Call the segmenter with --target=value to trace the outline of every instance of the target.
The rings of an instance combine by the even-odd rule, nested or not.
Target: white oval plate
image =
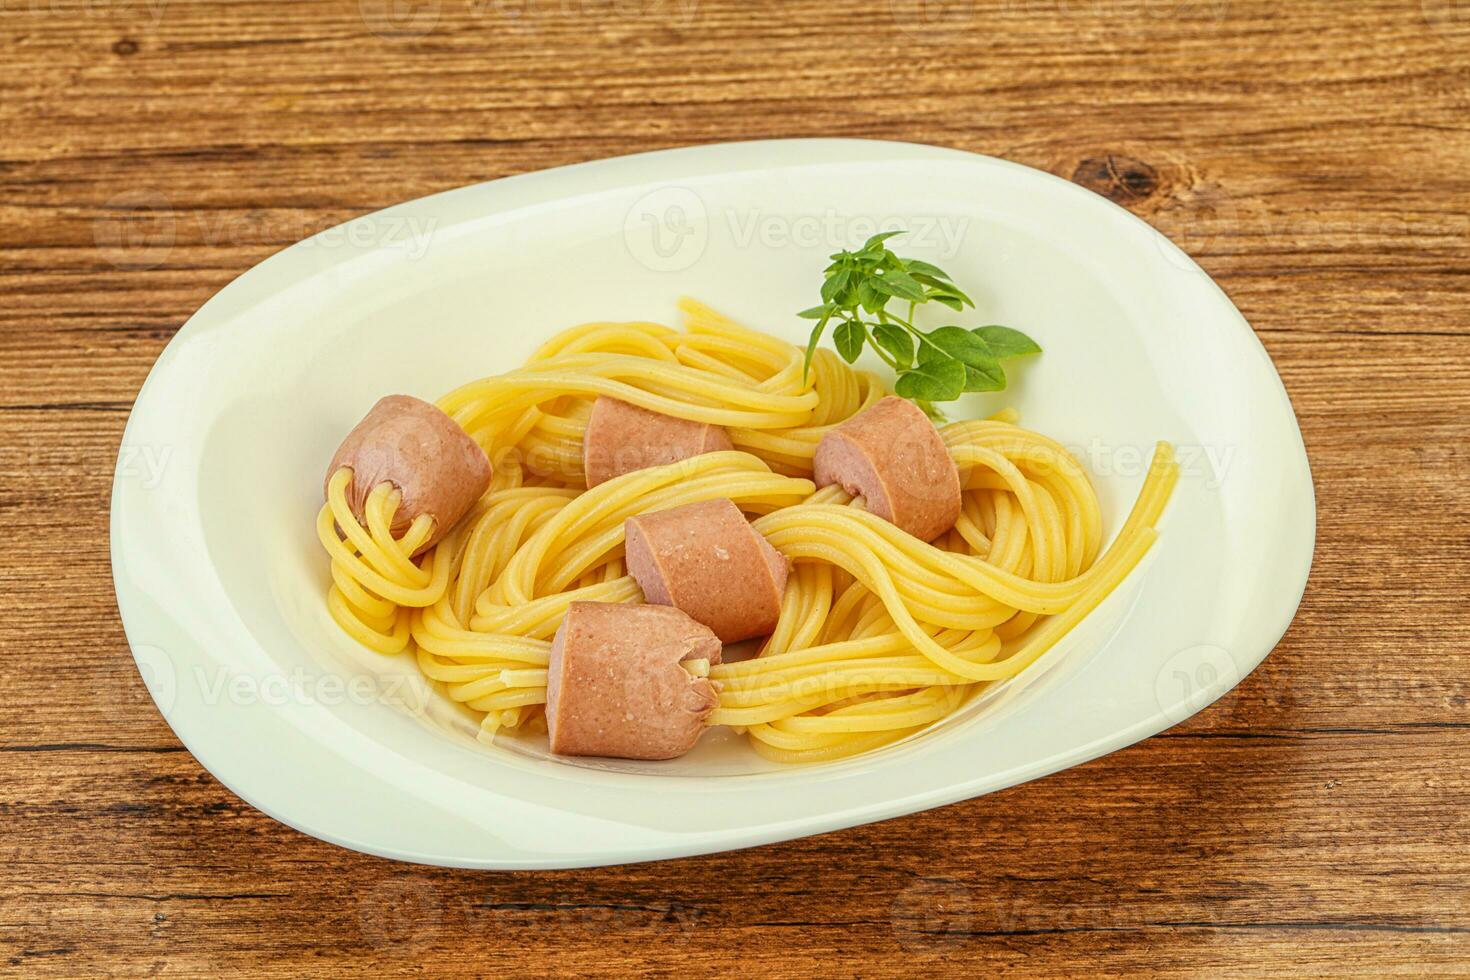
[[[118,601],[138,666],[172,729],[206,768],[249,803],[308,834],[365,852],[418,862],[481,868],[572,867],[675,857],[782,840],[922,810],[1034,779],[1128,745],[1181,721],[1221,695],[1261,661],[1287,628],[1305,586],[1314,540],[1314,496],[1303,445],[1285,390],[1249,326],[1207,275],[1152,228],[1099,196],[1040,171],[952,150],[881,142],[815,139],[722,145],[651,153],[499,180],[400,205],[314,236],[266,260],[213,297],[168,344],[138,398],[124,437],[112,502],[112,556]],[[1010,391],[965,405],[967,415],[1015,404],[1025,423],[1070,445],[1093,473],[1113,532],[1137,491],[1155,439],[1177,444],[1184,476],[1163,520],[1161,540],[1128,581],[1048,658],[1050,668],[919,737],[862,758],[822,766],[778,769],[760,762],[741,740],[712,732],[687,759],[663,765],[564,765],[524,746],[476,744],[469,721],[423,684],[411,662],[363,652],[337,630],[323,607],[328,565],[313,537],[323,469],[337,441],[381,394],[400,391],[431,399],[468,379],[509,369],[556,329],[595,318],[676,321],[675,297],[688,293],[747,323],[800,341],[826,255],[887,225],[911,229],[900,250],[943,264],[979,303],[963,322],[1014,324],[1038,338],[1046,353],[1014,372]]]

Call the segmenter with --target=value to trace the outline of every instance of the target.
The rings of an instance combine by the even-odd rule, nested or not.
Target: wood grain
[[[24,975],[562,974],[896,975],[913,973],[1315,975],[1470,972],[1470,490],[1470,12],[1462,0],[1235,2],[1224,0],[881,0],[863,5],[795,0],[487,0],[227,3],[202,0],[2,0],[0,13],[0,529],[9,559],[0,568],[0,848],[0,956]],[[118,623],[107,558],[107,502],[122,426],[145,373],[180,322],[232,277],[301,236],[393,202],[494,177],[639,150],[722,140],[811,135],[871,136],[940,143],[1005,157],[1074,179],[1134,210],[1199,259],[1248,317],[1279,366],[1301,420],[1319,492],[1319,549],[1297,622],[1267,663],[1211,709],[1161,737],[1036,783],[911,818],[731,855],[595,871],[491,875],[416,868],[355,855],[294,833],[234,798],[181,748],[146,697]]]

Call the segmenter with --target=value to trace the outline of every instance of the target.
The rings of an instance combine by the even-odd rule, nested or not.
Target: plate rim
[[[1192,268],[1239,320],[1245,341],[1254,345],[1273,380],[1295,441],[1290,452],[1296,485],[1305,490],[1309,518],[1304,549],[1286,573],[1294,583],[1276,621],[1261,634],[1272,637],[1258,656],[1251,652],[1235,680],[1236,685],[1268,656],[1291,625],[1308,583],[1315,547],[1315,491],[1306,450],[1288,392],[1258,337],[1214,279],[1156,230],[1131,212],[1058,176],[1013,162],[953,148],[880,140],[819,138],[790,140],[758,140],[675,148],[594,160],[473,184],[400,203],[349,220],[284,248],[251,267],[212,296],[180,327],[153,365],[136,398],[121,442],[129,446],[136,420],[183,342],[202,329],[213,308],[246,289],[262,269],[281,267],[287,256],[306,242],[360,220],[431,202],[445,203],[487,187],[565,182],[572,175],[601,169],[608,178],[596,194],[649,183],[637,173],[648,162],[692,161],[714,166],[758,153],[779,158],[778,168],[852,160],[899,162],[942,157],[1017,170],[1127,217],[1176,252],[1168,260]],[[489,869],[572,868],[674,858],[774,842],[874,822],[979,796],[1066,769],[1133,744],[1196,714],[1235,687],[1232,683],[1180,720],[1170,720],[1164,711],[1065,752],[1005,771],[877,801],[870,806],[817,813],[800,820],[701,835],[668,833],[661,845],[640,844],[604,853],[541,853],[535,856],[442,853],[357,839],[294,813],[251,785],[217,753],[198,729],[182,730],[150,685],[150,694],[173,732],[196,760],[231,792],[273,818],[311,836],[376,856],[433,865]],[[137,669],[148,678],[142,642],[140,618],[148,614],[123,543],[129,540],[128,496],[120,475],[114,479],[109,516],[110,556],[119,611]],[[736,173],[742,168],[730,166],[707,174]],[[506,209],[493,207],[488,214],[504,214]],[[349,259],[344,253],[330,262]]]

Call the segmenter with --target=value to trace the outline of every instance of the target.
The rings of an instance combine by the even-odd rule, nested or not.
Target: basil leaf
[[[830,322],[834,323],[833,344],[845,362],[854,363],[868,343],[899,372],[898,393],[916,401],[928,414],[937,415],[934,403],[957,398],[963,391],[1000,391],[1007,383],[1000,359],[1038,353],[1039,346],[1023,333],[996,325],[971,330],[947,325],[925,335],[884,314],[890,302],[896,299],[915,307],[931,302],[957,312],[976,305],[944,269],[923,260],[900,258],[885,243],[905,232],[896,230],[875,233],[858,249],[832,253],[821,284],[822,304],[798,314],[803,318],[817,321],[805,354],[804,378],[810,375],[811,362]]]
[[[913,275],[916,280],[931,288],[929,292],[929,298],[937,298],[941,296],[957,299],[964,305],[975,306],[970,297],[955,285],[922,273]]]
[[[992,368],[981,369],[965,365],[966,379],[964,388],[965,392],[979,392],[1004,390],[1007,385],[1007,380],[1003,369],[997,361]]]
[[[1006,376],[999,362],[983,339],[974,333],[955,326],[945,326],[929,333],[926,337],[930,344],[964,364],[965,368],[964,391],[992,391],[1003,390],[1006,386]]]
[[[952,281],[951,277],[940,268],[924,261],[915,259],[907,259],[905,263],[907,270],[917,278],[921,276],[926,276],[945,281]]]
[[[881,277],[874,280],[875,288],[902,299],[918,303],[924,302],[927,298],[924,288],[918,281],[900,269],[887,269]]]
[[[882,232],[875,234],[869,238],[859,250],[859,252],[867,252],[874,249],[890,238],[906,233],[901,230],[893,230],[895,231]]]
[[[833,340],[838,352],[849,365],[854,362],[861,353],[866,341],[866,330],[859,321],[849,320],[840,324],[834,332]]]
[[[977,328],[972,332],[983,339],[997,358],[1008,358],[1038,353],[1042,350],[1037,343],[1028,336],[1020,331],[1003,326],[992,325]]]
[[[874,277],[860,279],[857,289],[857,303],[870,313],[876,313],[885,306],[888,300],[888,294],[879,291],[876,285],[878,281]]]
[[[843,268],[830,276],[825,280],[821,288],[821,295],[824,301],[830,304],[844,291],[851,277],[851,269]]]
[[[880,324],[873,329],[874,342],[894,358],[900,370],[908,369],[913,363],[914,352],[912,339],[908,333],[900,327],[890,324]]]
[[[809,342],[804,356],[803,373],[803,382],[809,377],[811,363],[817,346],[830,318],[830,314],[822,316],[811,332],[809,338]]]
[[[943,326],[924,335],[930,344],[963,363],[981,369],[997,364],[997,360],[985,340],[975,333],[957,326]]]
[[[959,397],[963,392],[966,377],[964,364],[950,358],[945,358],[920,365],[898,375],[894,390],[900,397],[926,401],[948,401]]]

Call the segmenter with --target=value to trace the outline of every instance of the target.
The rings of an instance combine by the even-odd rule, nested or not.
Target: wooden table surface
[[[159,0],[4,0],[0,5],[0,530],[7,559],[0,568],[0,821],[0,956],[29,975],[409,972],[473,975],[619,972],[796,976],[1000,971],[1035,976],[1152,970],[1181,974],[1470,972],[1470,215],[1470,7],[1464,0],[1237,2],[1229,0],[876,0],[862,5],[802,0],[369,0],[338,2]],[[1287,382],[1311,457],[1320,509],[1315,567],[1297,620],[1266,664],[1210,709],[1160,737],[1036,783],[913,817],[739,853],[578,872],[497,874],[425,869],[353,854],[289,830],[232,796],[183,749],[154,709],[128,653],[109,579],[107,511],[117,447],[135,393],[172,332],[217,289],[282,246],[365,211],[471,182],[640,150],[738,139],[825,135],[882,137],[950,145],[1007,158],[1082,182],[1151,222],[1202,262],[1253,324]]]

